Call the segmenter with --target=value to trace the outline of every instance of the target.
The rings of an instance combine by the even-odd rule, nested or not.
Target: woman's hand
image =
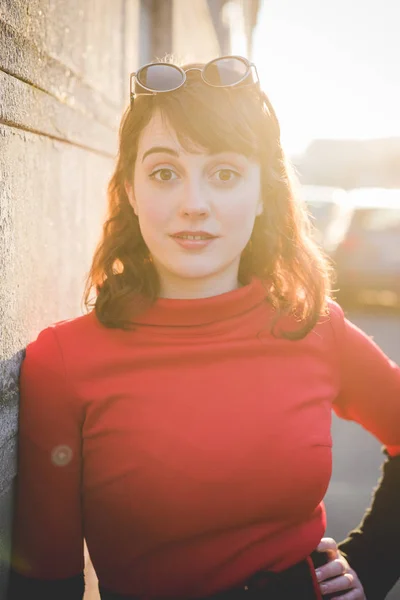
[[[337,596],[338,600],[367,600],[361,583],[355,571],[350,566],[346,559],[340,554],[335,541],[331,538],[323,538],[317,548],[317,551],[326,552],[329,558],[329,562],[324,565],[317,568],[316,573],[320,586],[320,591],[323,596],[329,594],[329,598],[333,599],[336,598],[335,593],[341,592],[339,596]]]

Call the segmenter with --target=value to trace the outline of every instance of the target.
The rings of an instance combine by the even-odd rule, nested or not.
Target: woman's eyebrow
[[[146,157],[152,154],[162,153],[171,155],[179,158],[179,152],[171,147],[157,146],[152,147],[144,153],[142,159],[142,164]],[[227,154],[239,154],[228,150],[223,151],[209,151],[207,156],[215,156]]]
[[[175,150],[169,147],[157,146],[155,146],[146,151],[143,155],[142,160],[142,164],[145,159],[148,156],[152,154],[159,153],[165,153],[177,157],[179,156],[179,153]]]

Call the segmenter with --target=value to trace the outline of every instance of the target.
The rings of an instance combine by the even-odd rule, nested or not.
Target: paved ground
[[[339,540],[346,536],[348,531],[359,523],[365,508],[370,505],[371,493],[379,477],[379,468],[384,458],[380,451],[381,446],[371,435],[355,424],[334,418],[333,428],[334,450],[334,467],[332,481],[326,497],[326,504],[328,519],[328,529],[327,534]],[[367,333],[373,336],[375,340],[390,357],[400,364],[400,315],[384,313],[380,312],[350,312],[347,316]],[[400,584],[388,595],[388,600],[400,600]]]

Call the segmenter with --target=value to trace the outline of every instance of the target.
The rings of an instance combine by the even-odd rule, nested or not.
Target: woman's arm
[[[388,455],[383,467],[383,474],[375,491],[371,506],[366,512],[360,525],[349,534],[348,538],[338,544],[338,548],[358,575],[362,583],[368,600],[380,600],[385,598],[400,576],[400,551],[399,547],[400,533],[400,455],[392,457]]]
[[[380,348],[363,332],[344,318],[343,313],[338,306],[334,304],[331,319],[336,338],[336,351],[339,358],[340,392],[333,406],[336,413],[343,418],[355,421],[369,431],[384,445],[387,458],[383,467],[383,474],[375,491],[371,506],[366,512],[358,528],[351,532],[348,538],[339,544],[339,548],[359,577],[368,600],[382,600],[400,577],[400,553],[398,549],[400,524],[400,368],[384,354]]]
[[[31,598],[81,600],[83,596],[83,535],[81,501],[81,431],[83,414],[65,371],[62,354],[54,327],[42,331],[36,341],[28,345],[20,376],[20,398],[17,490],[14,517],[12,552],[12,568],[7,596],[8,600],[27,600]]]

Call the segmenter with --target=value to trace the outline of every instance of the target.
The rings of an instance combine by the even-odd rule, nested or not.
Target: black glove
[[[348,537],[337,545],[339,549],[357,574],[363,586],[367,600],[383,600],[400,577],[400,455],[391,458],[384,449],[387,458],[383,466],[383,474],[374,493],[372,503],[358,527],[349,533]]]

